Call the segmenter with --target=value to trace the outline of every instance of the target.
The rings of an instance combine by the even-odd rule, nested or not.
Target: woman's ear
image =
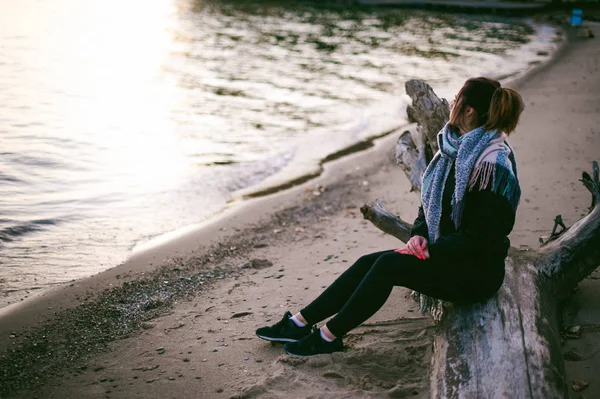
[[[470,106],[466,106],[464,111],[466,116],[470,117],[474,116],[476,111],[475,110],[474,108]]]

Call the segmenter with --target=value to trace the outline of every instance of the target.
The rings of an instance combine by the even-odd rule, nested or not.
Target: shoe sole
[[[344,350],[337,351],[325,353],[321,353],[310,355],[301,355],[289,352],[284,348],[284,352],[289,355],[292,356],[302,358],[306,358],[320,355],[324,355],[336,353],[343,352]]]
[[[307,355],[300,355],[289,352],[288,351],[284,349],[285,353],[288,355],[300,358],[306,358],[316,356],[321,354]]]
[[[293,342],[297,342],[298,340],[286,338],[276,338],[259,335],[257,333],[257,337],[261,338],[261,339],[273,342],[287,342],[285,343]]]

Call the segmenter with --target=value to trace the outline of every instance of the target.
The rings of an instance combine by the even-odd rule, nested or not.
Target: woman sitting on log
[[[474,303],[487,299],[498,291],[504,280],[504,263],[510,244],[508,236],[513,228],[520,192],[514,153],[506,141],[507,135],[515,130],[524,105],[518,91],[501,87],[500,83],[492,79],[480,77],[467,80],[455,99],[448,124],[438,134],[439,149],[424,173],[422,183],[422,205],[413,226],[410,239],[403,248],[375,253],[363,256],[330,285],[319,297],[293,316],[289,310],[276,325],[256,329],[257,336],[265,340],[287,342],[284,348],[288,354],[304,357],[343,350],[342,336],[365,321],[383,306],[394,286],[403,286],[429,297],[458,304]],[[313,325],[332,316],[329,321],[319,329]],[[422,312],[436,301],[422,301]]]

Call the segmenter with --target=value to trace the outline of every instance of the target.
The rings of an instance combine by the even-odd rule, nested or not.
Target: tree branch
[[[373,206],[367,204],[361,207],[360,209],[365,219],[370,221],[378,228],[384,232],[393,236],[405,243],[410,239],[410,234],[412,227],[412,225],[386,211],[378,200],[376,200]]]
[[[587,172],[583,172],[581,181],[584,185],[592,194],[592,202],[589,210],[590,214],[600,199],[600,194],[599,169],[598,164],[595,160],[593,163],[593,172],[594,178],[591,177]]]
[[[543,237],[539,237],[540,245],[542,247],[557,239],[564,233],[568,230],[562,219],[562,215],[557,215],[554,220],[554,225],[552,231],[550,235],[545,241]],[[558,227],[562,228],[557,231]]]
[[[596,199],[596,204],[590,213],[564,232],[559,238],[542,248],[539,253],[546,257],[538,265],[538,271],[549,278],[555,294],[560,298],[564,298],[569,294],[579,281],[586,277],[596,268],[600,265],[600,206],[598,206],[598,198],[600,198],[600,182],[598,178],[598,162],[593,162],[593,179],[587,180],[591,191]],[[583,180],[588,179],[589,175],[584,174]]]

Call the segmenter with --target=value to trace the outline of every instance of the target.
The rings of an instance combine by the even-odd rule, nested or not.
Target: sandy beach
[[[401,130],[375,141],[372,148],[325,164],[321,176],[280,193],[235,205],[224,215],[137,254],[125,264],[92,277],[49,290],[26,301],[0,309],[0,397],[83,398],[283,398],[428,397],[428,370],[434,326],[429,316],[421,316],[407,289],[396,288],[382,310],[346,337],[346,352],[300,360],[283,354],[282,347],[259,340],[254,334],[255,328],[277,321],[286,310],[298,311],[362,254],[402,246],[395,238],[387,236],[362,219],[359,206],[376,199],[408,221],[415,217],[419,200],[393,159],[394,144]],[[590,194],[577,179],[600,157],[600,47],[596,39],[572,38],[553,61],[513,83],[525,99],[526,109],[511,142],[517,155],[523,195],[511,241],[513,246],[538,248],[538,237],[550,233],[554,217],[560,213],[568,227],[581,217],[590,205]],[[600,368],[600,274],[598,270],[581,284],[563,311],[565,326],[581,325],[581,338],[565,341],[567,378],[589,380],[590,386],[572,397],[600,397],[600,383],[594,379]]]

